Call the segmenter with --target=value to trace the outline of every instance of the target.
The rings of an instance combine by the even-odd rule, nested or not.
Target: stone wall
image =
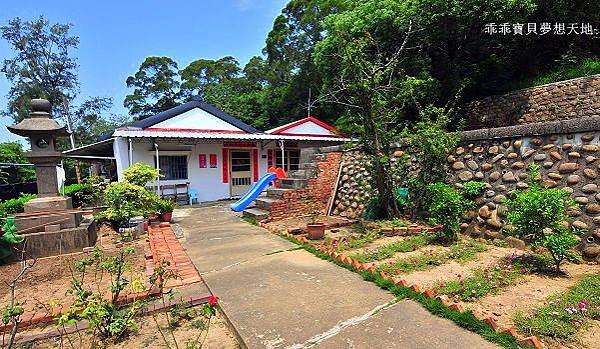
[[[515,91],[502,95],[497,95],[488,97],[468,103],[461,112],[471,129],[483,127],[499,127],[565,119],[596,116],[600,114],[600,75],[594,75]]]
[[[477,200],[477,207],[469,216],[464,227],[472,234],[495,238],[500,236],[499,232],[505,223],[505,209],[501,203],[507,195],[517,189],[527,188],[528,175],[527,170],[529,163],[539,164],[543,184],[548,187],[566,188],[581,208],[571,211],[575,226],[594,229],[600,228],[600,125],[600,117],[591,117],[584,120],[568,120],[462,132],[460,145],[448,158],[448,170],[450,182],[460,188],[465,181],[477,180],[487,183],[487,189],[484,195]],[[333,205],[333,214],[353,218],[361,215],[368,199],[372,194],[366,180],[370,177],[364,169],[366,164],[363,156],[356,152],[347,152],[343,154],[342,173]],[[414,167],[418,159],[412,159]]]
[[[317,171],[316,175],[309,179],[306,188],[285,191],[277,202],[272,202],[269,217],[272,221],[290,217],[309,214],[313,210],[319,210],[324,212],[333,192],[338,176],[338,172],[342,156],[342,152],[326,152],[317,156],[316,162],[317,166]]]

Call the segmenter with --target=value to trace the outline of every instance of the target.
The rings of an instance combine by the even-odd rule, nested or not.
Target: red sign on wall
[[[207,167],[207,163],[206,154],[199,154],[199,168],[205,168]]]
[[[210,154],[209,158],[210,168],[217,168],[217,155],[215,154]]]
[[[227,183],[229,182],[228,173],[229,169],[228,168],[228,150],[224,148],[222,149],[223,163],[222,169],[223,167],[222,176],[222,181],[223,183]]]

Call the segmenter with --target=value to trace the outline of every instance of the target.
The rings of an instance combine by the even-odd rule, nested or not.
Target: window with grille
[[[160,172],[163,177],[160,179],[169,180],[174,180],[187,179],[188,177],[187,156],[159,156],[159,164]]]
[[[294,170],[298,170],[300,153],[300,150],[294,149],[285,150],[285,166],[280,165],[282,161],[281,154],[281,150],[275,150],[276,158],[276,167],[282,167],[286,171]]]

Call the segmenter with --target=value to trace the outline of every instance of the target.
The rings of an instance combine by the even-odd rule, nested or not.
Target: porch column
[[[161,196],[160,189],[160,172],[159,153],[159,148],[157,143],[154,143],[155,151],[155,155],[156,159],[155,164],[156,162],[156,168],[159,175],[158,176],[156,181],[157,187],[157,195]]]
[[[128,155],[129,161],[129,166],[132,166],[133,164],[133,152],[132,139],[128,137],[128,151],[129,151]]]
[[[279,140],[278,142],[280,147],[282,160],[281,165],[282,163],[282,170],[283,168],[285,172],[285,155],[284,140]]]

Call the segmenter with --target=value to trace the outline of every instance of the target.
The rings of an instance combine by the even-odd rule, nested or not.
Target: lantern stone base
[[[53,197],[44,197],[34,199],[26,203],[24,207],[24,214],[16,214],[16,222],[17,230],[26,234],[46,231],[45,226],[50,225],[60,225],[60,229],[78,228],[83,216],[79,213],[65,213],[61,211],[72,209],[72,199],[69,197],[55,196]],[[32,213],[40,213],[35,215],[29,215]]]
[[[83,220],[79,226],[75,228],[62,229],[54,231],[47,229],[47,231],[32,233],[26,233],[22,235],[25,237],[26,251],[27,258],[36,258],[52,256],[71,253],[82,252],[85,247],[90,247],[95,245],[97,238],[96,221],[92,218],[88,218]],[[20,257],[16,253],[14,257]]]

